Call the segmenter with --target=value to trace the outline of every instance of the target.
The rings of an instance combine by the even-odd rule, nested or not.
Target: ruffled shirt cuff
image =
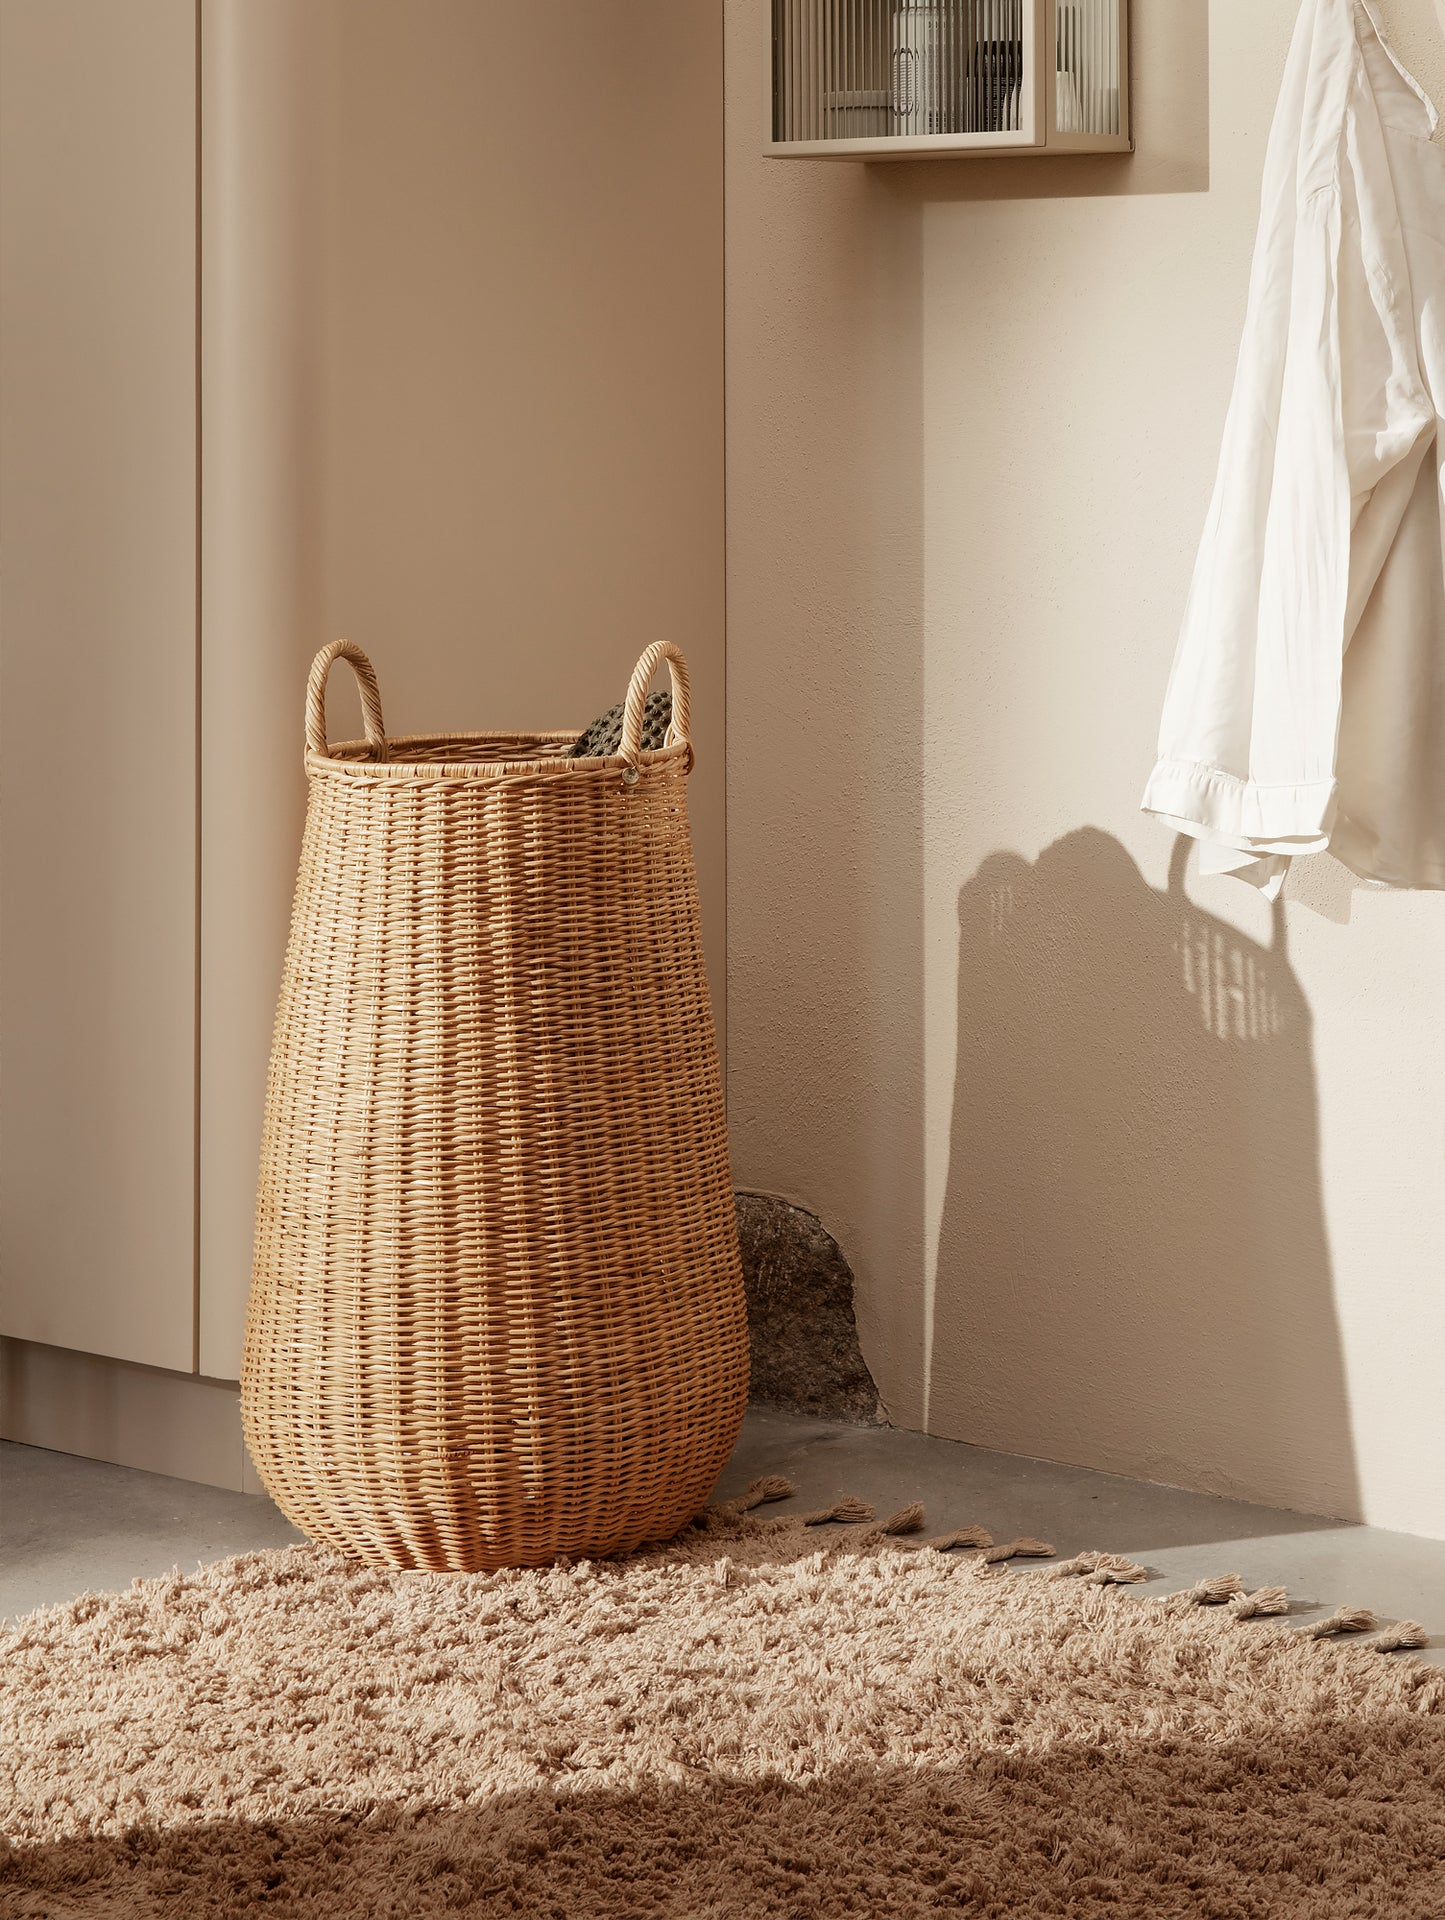
[[[1202,873],[1231,873],[1259,888],[1269,899],[1278,896],[1290,858],[1327,849],[1336,801],[1336,780],[1266,786],[1207,765],[1161,757],[1150,776],[1141,807],[1204,844],[1199,867]]]

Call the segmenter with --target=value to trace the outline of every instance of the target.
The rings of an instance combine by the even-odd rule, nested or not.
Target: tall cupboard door
[[[0,0],[0,534],[5,560],[0,616],[0,1333],[184,1371],[195,1366],[197,914],[197,49],[195,0]]]
[[[554,0],[549,6],[451,0],[202,0],[203,690],[200,1354],[203,1373],[231,1377],[239,1365],[267,1055],[303,817],[302,690],[315,649],[343,634],[373,653],[392,731],[580,726],[621,698],[636,655],[653,639],[681,639],[692,668],[697,756],[688,796],[718,1016],[722,1018],[724,689],[722,9],[716,0]],[[336,673],[327,705],[336,738],[361,729],[349,674]],[[536,90],[518,76],[543,74],[554,109],[538,142]]]

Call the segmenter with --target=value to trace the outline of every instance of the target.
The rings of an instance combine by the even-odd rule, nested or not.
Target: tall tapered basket
[[[242,1380],[245,1437],[262,1480],[284,1512],[309,1535],[372,1564],[463,1571],[619,1552],[674,1533],[704,1501],[735,1440],[747,1391],[747,1334],[715,1042],[703,964],[686,798],[691,759],[687,666],[675,647],[649,647],[630,681],[620,752],[607,758],[567,758],[577,734],[386,737],[375,675],[361,650],[339,641],[316,657],[307,700],[308,813],[270,1070]],[[328,671],[337,657],[348,659],[362,688],[366,741],[328,746],[323,702]],[[640,750],[646,685],[664,657],[673,675],[673,724],[660,751]]]

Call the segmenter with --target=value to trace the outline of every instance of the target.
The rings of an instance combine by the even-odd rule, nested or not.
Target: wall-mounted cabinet
[[[777,157],[897,159],[1013,152],[1040,154],[1127,151],[1130,147],[1127,0],[772,0],[768,152]]]

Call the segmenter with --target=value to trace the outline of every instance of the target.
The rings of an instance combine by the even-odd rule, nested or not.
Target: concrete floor
[[[763,1473],[787,1473],[807,1507],[825,1506],[844,1493],[860,1495],[886,1514],[918,1498],[925,1502],[930,1531],[981,1523],[1000,1539],[1036,1534],[1067,1555],[1090,1547],[1124,1553],[1150,1567],[1157,1578],[1131,1592],[1154,1594],[1217,1573],[1236,1570],[1250,1586],[1286,1584],[1299,1619],[1342,1604],[1372,1607],[1383,1621],[1417,1618],[1432,1635],[1426,1657],[1445,1664],[1445,1543],[1037,1462],[894,1430],[853,1428],[801,1417],[752,1412],[717,1492],[725,1499]],[[36,1607],[248,1549],[283,1545],[300,1538],[268,1500],[40,1450],[0,1443],[0,1616],[14,1617]]]

